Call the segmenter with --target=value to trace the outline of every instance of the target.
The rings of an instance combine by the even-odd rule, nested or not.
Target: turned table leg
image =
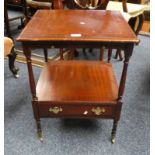
[[[36,121],[37,129],[37,133],[39,138],[41,142],[43,141],[42,134],[41,126],[40,122],[40,118],[38,106],[38,99],[36,95],[36,87],[35,80],[32,67],[31,52],[30,48],[23,45],[23,50],[26,57],[28,71],[29,79],[30,86],[32,98],[32,104],[34,117]]]
[[[126,80],[128,67],[129,61],[133,51],[133,44],[127,44],[125,48],[124,47],[124,52],[125,58],[123,68],[120,82],[118,96],[118,101],[116,111],[116,115],[114,120],[113,125],[111,136],[111,141],[113,145],[115,142],[116,133],[118,121],[119,120],[122,106],[122,99],[124,92]]]
[[[113,125],[111,136],[111,140],[112,144],[114,144],[116,140],[115,141],[116,137],[116,133],[118,122],[119,121],[114,120]]]

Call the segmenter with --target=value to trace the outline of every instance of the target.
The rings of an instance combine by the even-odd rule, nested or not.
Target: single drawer
[[[8,0],[9,5],[10,3],[15,4],[21,4],[21,0]]]
[[[65,117],[70,116],[75,117],[73,116],[82,117],[97,117],[112,116],[114,115],[115,107],[116,106],[86,106],[74,105],[76,106],[70,105],[39,105],[39,115],[42,117],[61,117],[61,116]]]

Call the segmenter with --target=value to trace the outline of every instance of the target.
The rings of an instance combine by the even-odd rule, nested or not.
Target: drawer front
[[[84,117],[99,117],[110,116],[114,115],[115,107],[113,106],[72,106],[66,105],[68,106],[60,105],[43,105],[39,105],[39,113],[41,117],[65,117],[70,116],[77,117],[75,116]]]
[[[8,0],[9,5],[10,3],[13,4],[21,4],[21,0]]]

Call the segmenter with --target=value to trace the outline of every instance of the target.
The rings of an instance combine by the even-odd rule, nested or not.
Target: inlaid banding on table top
[[[39,10],[32,18],[28,24],[26,26],[20,35],[17,39],[17,41],[77,41],[91,41],[96,42],[94,41],[113,42],[125,42],[138,43],[139,41],[132,30],[128,24],[124,19],[120,12],[115,11],[95,10]],[[81,34],[78,37],[71,34]]]
[[[77,37],[75,36],[71,36],[72,34],[65,35],[57,34],[56,35],[52,35],[52,39],[51,37],[46,37],[46,38],[43,36],[37,36],[39,37],[39,41],[38,39],[31,39],[23,38],[24,41],[37,41],[35,42],[40,41],[56,41],[54,42],[59,41],[79,41],[86,42],[84,41],[88,42],[86,41],[93,42],[99,42],[97,41],[103,42],[101,41],[106,42],[126,42],[128,43],[130,39],[131,39],[133,38],[128,38],[121,40],[118,41],[118,37],[116,35],[115,39],[114,37],[105,37],[107,38],[103,40],[105,41],[102,40],[103,36],[98,36],[86,35],[80,34],[82,35]],[[138,41],[136,40],[134,40],[131,42],[139,43],[139,39]],[[106,34],[107,36],[109,35],[107,34]],[[18,42],[18,39],[17,40]]]

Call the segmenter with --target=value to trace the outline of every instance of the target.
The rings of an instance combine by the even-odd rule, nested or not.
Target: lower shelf
[[[118,93],[118,88],[111,64],[103,62],[95,61],[52,61],[54,62],[47,63],[43,69],[38,82],[36,90],[37,91],[39,114],[42,117],[68,117],[66,116],[73,117],[103,117],[112,118],[114,115],[117,101]]]
[[[47,63],[43,69],[38,82],[36,90],[37,92],[38,101],[42,101],[65,102],[79,102],[77,101],[85,102],[89,102],[98,103],[102,102],[107,103],[115,103],[117,99],[118,95],[118,88],[117,84],[111,64],[97,61],[52,61],[54,62]]]

